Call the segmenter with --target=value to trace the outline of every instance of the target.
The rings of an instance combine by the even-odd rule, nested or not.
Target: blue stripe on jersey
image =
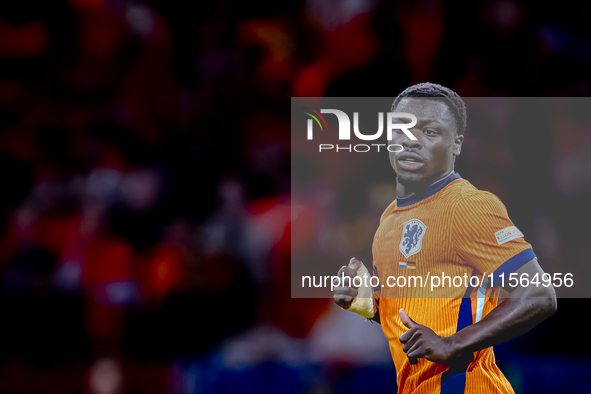
[[[447,372],[451,371],[451,369],[442,374],[441,381],[441,394],[464,394],[465,390],[466,382],[466,370],[469,363],[468,363],[463,366],[463,370],[453,375],[446,375]]]
[[[471,298],[467,297],[468,298],[463,298],[460,307],[458,315],[457,332],[466,327],[472,324],[472,315]]]
[[[475,358],[472,354],[461,363],[444,372],[441,377],[441,394],[463,394],[465,390],[466,380],[466,371],[470,362]],[[458,331],[472,324],[472,314],[471,299],[468,297],[463,298],[459,309],[457,327],[457,331]]]
[[[536,258],[536,256],[532,249],[527,249],[512,257],[495,270],[493,278],[493,284],[500,287],[501,281],[500,275],[504,274],[505,282],[506,284],[508,279],[508,275],[528,262],[534,258]]]
[[[378,271],[377,266],[374,265],[373,268],[373,275],[377,278],[379,278],[379,274]],[[376,292],[382,289],[381,288],[378,281],[377,285],[374,287],[372,287],[372,289],[375,293]]]

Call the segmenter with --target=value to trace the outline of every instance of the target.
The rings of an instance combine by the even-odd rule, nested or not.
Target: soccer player
[[[497,197],[490,193],[478,190],[454,171],[455,158],[460,154],[466,125],[466,111],[464,103],[456,93],[440,85],[425,83],[406,88],[394,101],[391,111],[414,114],[418,121],[410,130],[416,141],[401,130],[394,132],[390,144],[401,144],[400,152],[390,152],[390,162],[397,175],[397,198],[382,214],[372,247],[374,270],[381,282],[371,298],[362,300],[362,289],[345,280],[367,270],[355,257],[339,271],[334,297],[338,306],[379,322],[388,341],[396,369],[399,393],[513,393],[512,388],[495,363],[492,347],[524,333],[555,312],[556,298],[553,287],[540,284],[543,272],[530,245],[508,217],[505,207]],[[538,285],[507,283],[511,273],[517,278],[537,279]],[[461,286],[451,283],[453,277],[463,277]],[[426,288],[416,284],[418,277],[428,282]],[[385,283],[390,278],[404,277],[404,281]],[[476,279],[466,285],[465,277]],[[430,275],[438,275],[438,282]],[[406,123],[407,118],[395,123]],[[440,284],[431,290],[431,284]],[[415,276],[414,286],[410,277]]]

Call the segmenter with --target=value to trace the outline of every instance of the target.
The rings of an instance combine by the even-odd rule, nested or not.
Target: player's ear
[[[459,156],[461,152],[461,148],[463,143],[464,137],[463,135],[456,135],[454,139],[454,150],[453,152],[454,156]]]

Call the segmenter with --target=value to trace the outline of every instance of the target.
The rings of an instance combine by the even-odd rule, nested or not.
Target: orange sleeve
[[[495,195],[487,192],[478,192],[465,197],[456,208],[454,215],[452,229],[452,237],[454,249],[458,255],[466,264],[475,268],[480,272],[487,275],[495,271],[495,278],[502,273],[510,273],[535,257],[530,244],[525,241],[521,232],[517,229],[509,218],[505,207]]]

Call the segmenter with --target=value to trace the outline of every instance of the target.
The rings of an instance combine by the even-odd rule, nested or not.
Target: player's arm
[[[451,363],[455,360],[460,360],[479,350],[505,342],[526,332],[554,313],[557,306],[555,293],[553,287],[536,286],[531,284],[526,287],[516,287],[505,300],[480,321],[466,327],[450,337],[439,337],[429,328],[416,323],[402,310],[400,311],[401,321],[410,329],[399,338],[404,345],[403,349],[411,360],[418,358],[425,358],[431,361],[438,362]],[[528,274],[530,278],[537,274],[541,277],[544,272],[539,265],[535,257],[515,271],[519,277],[523,274]]]
[[[459,355],[470,354],[475,351],[505,342],[526,332],[554,313],[557,307],[555,291],[551,284],[547,287],[531,285],[524,287],[517,287],[513,289],[508,297],[479,322],[465,328],[451,337],[452,347],[454,354]],[[523,274],[528,274],[530,278],[537,274],[540,278],[544,273],[538,263],[536,257],[515,271],[520,278]]]
[[[373,321],[380,323],[376,300],[374,300],[372,289],[368,286],[354,287],[352,281],[355,276],[363,277],[365,275],[369,276],[369,273],[361,261],[352,258],[347,266],[343,266],[339,271],[336,278],[333,281],[334,289],[333,298],[336,304],[345,310],[353,312]],[[364,283],[368,282],[365,279]]]

